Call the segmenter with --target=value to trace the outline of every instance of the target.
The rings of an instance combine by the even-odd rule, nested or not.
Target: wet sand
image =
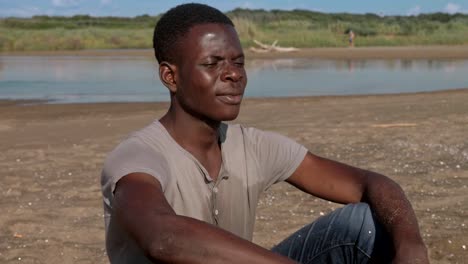
[[[468,255],[468,155],[468,88],[452,91],[398,95],[288,98],[280,99],[245,99],[238,122],[245,125],[278,132],[297,140],[319,155],[383,173],[398,182],[407,193],[417,213],[425,241],[429,247],[432,263],[465,263]],[[105,154],[130,132],[147,124],[164,113],[168,103],[133,103],[50,105],[23,105],[19,102],[3,101],[0,106],[0,263],[107,263],[104,246],[104,226],[100,187],[100,171]],[[308,196],[282,182],[266,192],[259,205],[254,242],[269,248],[296,229],[339,206]]]
[[[303,48],[298,51],[294,52],[281,53],[277,52],[263,53],[254,53],[245,48],[245,54],[248,59],[259,59],[264,58],[268,59],[275,58],[309,58],[332,59],[425,59],[468,59],[468,45],[463,46],[420,46],[398,47],[367,47],[345,48]],[[154,51],[151,49],[130,49],[126,50],[90,50],[68,51],[43,51],[21,52],[0,52],[0,55],[37,56],[133,56],[154,57]]]

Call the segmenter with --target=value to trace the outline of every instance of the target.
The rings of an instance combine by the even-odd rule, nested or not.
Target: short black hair
[[[165,13],[160,19],[156,25],[153,37],[153,46],[156,58],[159,63],[166,61],[171,63],[175,63],[175,56],[174,47],[176,47],[180,38],[184,36],[193,26],[201,24],[211,23],[226,24],[234,27],[234,25],[230,18],[217,9],[214,8],[207,5],[195,3],[189,3],[176,6]]]

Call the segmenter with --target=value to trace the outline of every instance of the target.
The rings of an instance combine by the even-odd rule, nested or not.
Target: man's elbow
[[[387,176],[371,171],[364,170],[365,182],[362,187],[363,195],[361,201],[368,202],[367,197],[370,193],[380,192],[384,191],[391,190],[399,192],[403,192],[402,187],[395,181]]]
[[[161,232],[154,237],[145,247],[144,250],[150,259],[165,262],[174,262],[174,260],[177,256],[177,252],[181,253],[177,249],[177,239],[175,234],[169,230],[167,231]]]
[[[183,252],[188,252],[188,249],[183,246],[188,244],[186,240],[190,240],[186,231],[190,229],[188,221],[179,216],[173,215],[170,216],[163,216],[159,225],[159,228],[152,234],[150,239],[143,245],[143,249],[151,260],[166,263],[175,263],[183,257]]]

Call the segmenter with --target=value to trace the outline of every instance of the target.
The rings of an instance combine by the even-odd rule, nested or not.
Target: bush
[[[340,13],[328,14],[298,9],[290,11],[278,10],[267,11],[263,10],[236,9],[226,13],[234,22],[243,46],[252,46],[255,39],[268,43],[278,40],[280,46],[311,47],[341,47],[347,45],[347,33],[352,29],[356,35],[356,46],[385,46],[435,44],[468,44],[468,15],[460,14],[451,15],[443,13],[425,14],[417,16],[389,16],[381,17],[374,14],[359,14]],[[0,19],[0,50],[6,51],[19,50],[97,49],[120,48],[151,48],[153,29],[160,16],[143,15],[132,18],[120,17],[92,17],[88,15],[77,15],[72,17],[50,16],[35,16],[31,18],[8,18]]]

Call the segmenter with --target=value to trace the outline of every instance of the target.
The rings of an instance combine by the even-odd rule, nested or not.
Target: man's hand
[[[429,262],[426,246],[422,243],[414,243],[410,244],[406,244],[408,245],[403,244],[396,252],[395,257],[393,263],[396,264],[428,264]]]

